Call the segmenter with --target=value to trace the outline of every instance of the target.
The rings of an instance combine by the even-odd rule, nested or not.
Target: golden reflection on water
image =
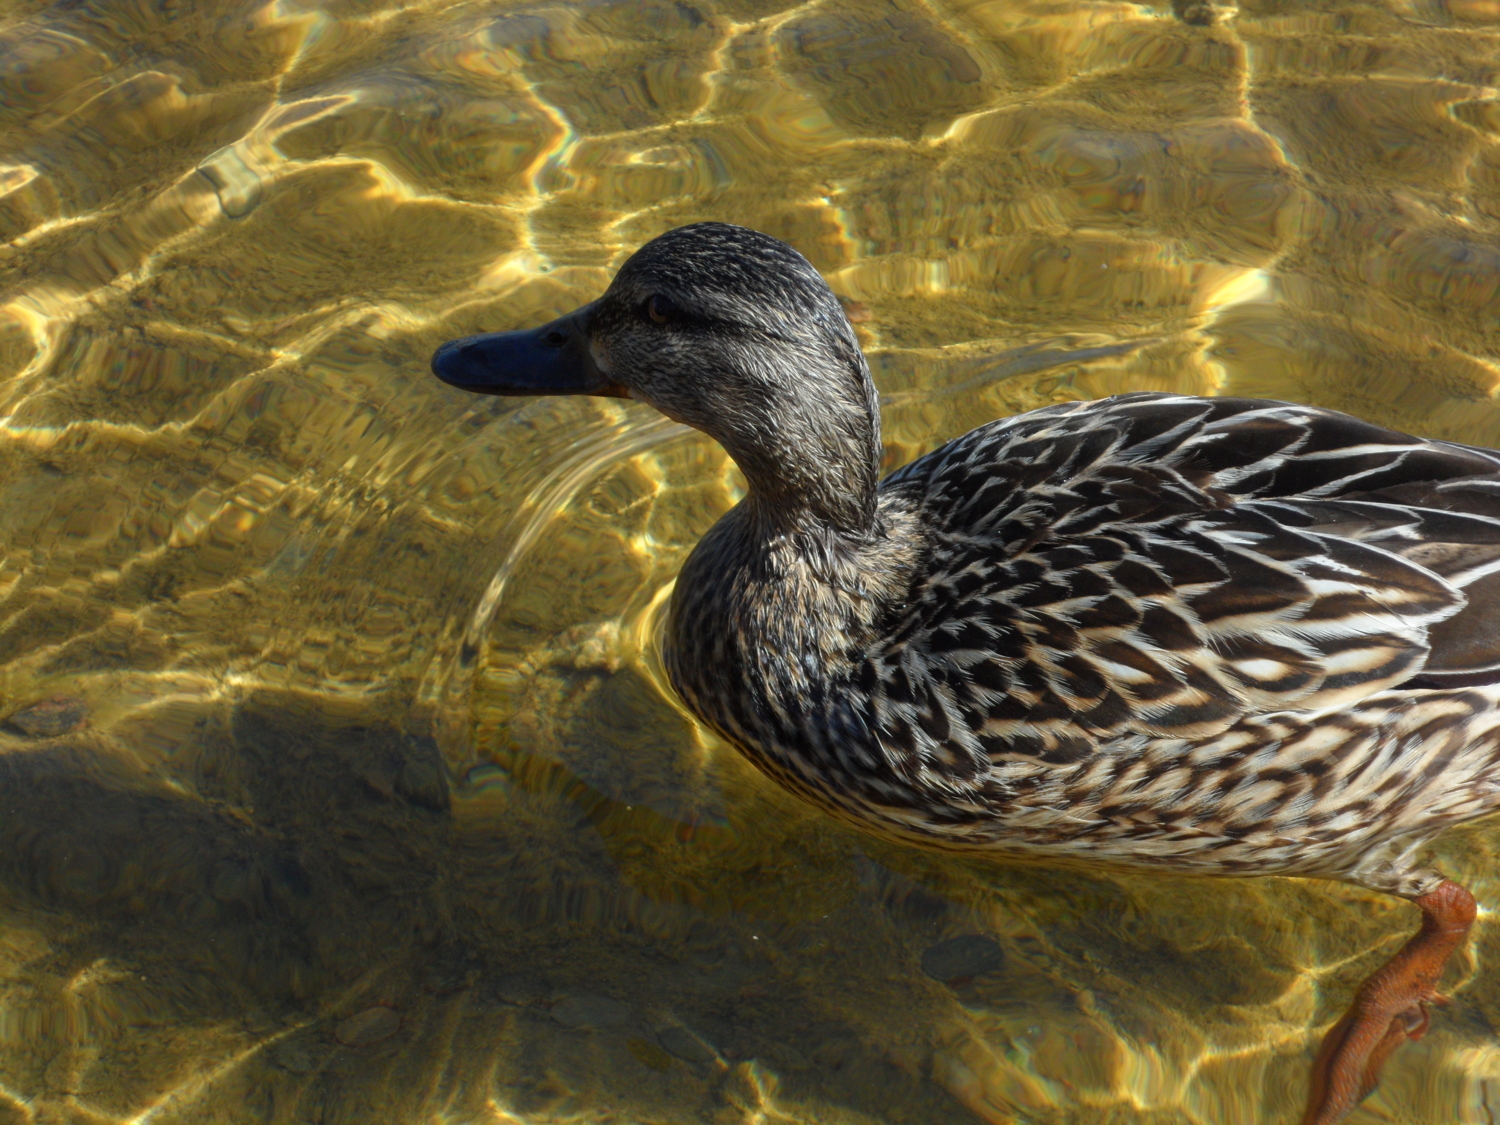
[[[678,564],[741,486],[716,446],[616,400],[481,400],[436,384],[425,358],[446,337],[536,323],[595,295],[630,249],[668,227],[711,216],[792,240],[855,308],[884,398],[892,466],[997,415],[1134,388],[1289,397],[1462,442],[1499,446],[1500,8],[1491,0],[1127,4],[1096,0],[646,0],[540,3],[14,1],[0,12],[0,694],[0,1122],[146,1122],[1293,1122],[1316,1033],[1414,922],[1407,906],[1342,887],[1297,881],[1209,882],[934,856],[856,835],[783,796],[692,723],[662,687],[652,632]],[[1492,1122],[1500,1102],[1496,928],[1482,923],[1429,1038],[1401,1053],[1355,1122]],[[1494,909],[1496,833],[1480,825],[1442,839],[1441,861]],[[934,979],[943,940],[978,933],[994,939],[977,975]]]

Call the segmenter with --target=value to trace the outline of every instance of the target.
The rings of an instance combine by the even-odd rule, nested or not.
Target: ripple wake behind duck
[[[1307,1123],[1339,1121],[1370,1089],[1389,1050],[1423,1032],[1439,971],[1473,920],[1473,898],[1415,857],[1435,833],[1500,806],[1500,453],[1406,436],[1330,411],[1278,402],[1141,394],[1056,406],[985,425],[879,481],[879,416],[869,369],[839,303],[809,262],[775,238],[708,222],[669,232],[637,251],[600,299],[540,329],[455,340],[434,355],[433,371],[451,385],[492,394],[584,393],[634,397],[720,441],[747,476],[749,494],[702,539],[678,579],[666,632],[666,667],[686,705],[780,783],[836,814],[877,832],[943,848],[988,848],[1220,875],[1301,875],[1338,879],[1412,899],[1424,910],[1424,930],[1362,988],[1350,1013],[1329,1032],[1315,1066]]]

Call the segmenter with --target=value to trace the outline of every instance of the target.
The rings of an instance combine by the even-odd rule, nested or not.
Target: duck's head
[[[873,529],[879,452],[877,399],[865,360],[840,303],[811,264],[789,245],[761,233],[722,223],[701,223],[672,230],[641,247],[623,266],[601,298],[536,329],[468,337],[442,345],[431,365],[439,380],[470,391],[502,395],[585,394],[635,398],[717,439],[739,464],[761,506],[792,522],[815,521],[854,534]]]

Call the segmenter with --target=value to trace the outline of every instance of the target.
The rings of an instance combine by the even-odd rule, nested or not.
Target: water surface
[[[1500,447],[1500,7],[1491,0],[1127,4],[1076,0],[648,0],[536,3],[10,0],[0,12],[0,1125],[128,1122],[1203,1123],[1295,1122],[1316,1036],[1416,922],[1410,906],[1346,887],[1294,880],[1205,881],[936,856],[857,835],[780,793],[687,717],[661,681],[653,630],[684,554],[743,489],[721,450],[639,406],[614,400],[485,400],[437,384],[426,357],[450,336],[533,325],[595,296],[631,249],[672,225],[714,217],[785,237],[822,269],[857,320],[884,398],[887,462],[894,467],[983,421],[1048,403],[1138,389],[1286,397],[1457,441]],[[1449,976],[1453,1001],[1351,1122],[1492,1122],[1500,1102],[1500,935],[1485,917]],[[1444,836],[1439,861],[1494,909],[1497,831],[1480,825]]]

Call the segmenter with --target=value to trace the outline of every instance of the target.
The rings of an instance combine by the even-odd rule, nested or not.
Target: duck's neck
[[[730,433],[715,433],[746,477],[755,519],[768,533],[864,541],[878,533],[877,506],[880,453],[879,415],[872,387],[867,401],[811,406],[798,403],[769,417],[751,418],[751,424]]]
[[[670,678],[692,710],[744,747],[759,741],[750,719],[730,706],[734,691],[755,702],[757,715],[796,711],[796,700],[820,696],[824,687],[848,673],[848,653],[868,647],[893,608],[905,603],[923,547],[919,523],[908,497],[886,495],[880,502],[869,533],[855,536],[825,525],[791,525],[777,504],[753,490],[705,535],[686,562],[675,586],[665,652]]]
[[[875,623],[889,603],[905,598],[912,562],[921,549],[919,530],[905,501],[873,502],[874,512],[868,526],[850,532],[817,519],[790,520],[783,505],[752,490],[725,523],[734,527],[741,561],[747,565],[746,581],[758,588],[762,606],[796,613],[799,627],[821,621],[829,630],[817,643],[832,642],[837,647]],[[774,632],[782,625],[770,619],[764,625]],[[808,613],[815,604],[821,613]]]

